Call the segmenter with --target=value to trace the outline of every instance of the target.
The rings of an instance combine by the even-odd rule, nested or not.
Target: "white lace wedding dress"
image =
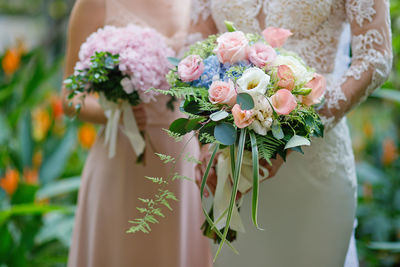
[[[240,251],[240,256],[236,256],[229,249],[225,249],[214,266],[289,267],[335,267],[344,266],[355,217],[357,186],[354,159],[348,127],[344,115],[352,108],[365,100],[368,95],[385,81],[390,72],[392,59],[389,6],[388,0],[192,0],[192,24],[206,34],[212,33],[210,20],[213,20],[219,32],[225,32],[224,20],[233,21],[239,30],[247,32],[259,32],[266,26],[284,27],[291,30],[295,34],[286,43],[285,48],[296,52],[310,65],[326,77],[328,85],[325,104],[321,111],[326,127],[325,138],[313,140],[312,146],[304,149],[305,154],[292,153],[274,178],[263,183],[260,188],[259,223],[266,231],[257,231],[251,221],[251,198],[249,194],[245,197],[241,212],[247,233],[239,235],[234,245]],[[352,239],[346,267],[358,266],[354,243]],[[351,43],[352,55],[350,67],[347,66],[346,53],[346,34],[351,35]]]

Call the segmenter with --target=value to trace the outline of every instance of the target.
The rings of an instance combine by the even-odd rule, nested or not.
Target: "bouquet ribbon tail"
[[[123,117],[123,129],[122,129],[124,133],[128,138],[131,144],[131,145],[135,152],[136,156],[137,156],[141,155],[144,151],[145,147],[145,141],[142,136],[136,122],[132,109],[131,105],[127,102],[122,103]]]
[[[123,126],[122,129],[123,133],[127,136],[137,156],[141,155],[144,152],[145,142],[141,135],[136,122],[131,106],[128,102],[124,101],[122,105],[107,100],[104,94],[100,94],[99,102],[102,108],[104,109],[106,117],[108,118],[107,123],[105,129],[105,139],[104,143],[109,146],[109,150],[108,157],[113,158],[116,153],[116,149],[118,133],[119,123],[122,114],[122,122]]]
[[[231,170],[231,163],[228,147],[220,152],[222,153],[218,156],[217,171],[217,184],[213,204],[214,219],[216,223],[215,225],[219,230],[225,227],[227,215],[225,213],[229,206],[232,189],[232,183],[229,179],[232,177]],[[241,174],[238,187],[238,191],[244,194],[250,189],[252,188],[253,172],[252,156],[250,152],[245,151],[244,157],[243,157]],[[230,226],[231,229],[239,232],[245,232],[245,229],[237,207],[235,204],[233,211]],[[260,168],[264,174],[260,179],[266,178],[268,175],[268,170],[260,165]]]

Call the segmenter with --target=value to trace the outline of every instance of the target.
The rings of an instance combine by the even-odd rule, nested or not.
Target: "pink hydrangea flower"
[[[145,93],[149,88],[168,89],[168,84],[165,77],[171,66],[166,57],[172,57],[176,54],[167,44],[165,38],[153,29],[140,27],[132,24],[124,27],[105,26],[89,36],[86,41],[81,47],[79,54],[79,61],[76,66],[76,70],[82,70],[90,67],[90,58],[97,52],[109,52],[113,54],[119,54],[119,69],[124,75],[128,75],[133,86],[138,91],[143,102],[148,102],[155,99],[157,92],[150,91]]]

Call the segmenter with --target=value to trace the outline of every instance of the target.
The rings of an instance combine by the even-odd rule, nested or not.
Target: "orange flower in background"
[[[19,178],[19,172],[13,169],[9,169],[11,170],[7,170],[5,175],[4,177],[0,179],[0,187],[4,189],[7,193],[7,194],[11,196],[14,193],[18,186]]]
[[[49,114],[47,110],[43,108],[38,108],[33,111],[33,136],[35,140],[40,141],[45,137],[51,125],[51,119]]]
[[[34,169],[26,168],[24,170],[23,177],[24,175],[24,180],[26,183],[35,185],[38,184],[38,171]]]
[[[393,139],[389,138],[386,138],[383,143],[383,148],[382,159],[381,159],[383,164],[387,166],[388,165],[392,164],[398,157],[398,153],[396,145]]]
[[[91,124],[87,123],[85,123],[79,128],[78,133],[78,140],[79,142],[82,146],[83,147],[88,149],[89,148],[94,144],[96,137],[96,131],[95,127]]]
[[[52,113],[55,119],[59,119],[63,114],[62,102],[60,98],[56,96],[52,96],[50,100],[51,103]]]
[[[2,67],[4,71],[7,75],[11,75],[19,68],[21,59],[21,51],[18,49],[15,48],[7,50],[3,58],[2,63]]]
[[[368,121],[363,123],[363,131],[365,135],[367,138],[371,138],[373,136],[374,132],[374,128],[371,122]]]

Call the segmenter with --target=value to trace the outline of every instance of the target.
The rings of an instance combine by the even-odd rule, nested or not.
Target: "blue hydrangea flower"
[[[223,64],[222,68],[221,66],[221,71],[220,75],[222,80],[226,81],[233,77],[229,77],[227,73],[231,68],[238,69],[242,69],[243,71],[238,71],[240,72],[233,70],[231,71],[231,75],[236,78],[240,78],[242,74],[244,70],[252,66],[251,65],[249,62],[245,61],[241,61],[232,65],[228,63]]]
[[[200,78],[192,82],[193,86],[200,87],[204,87],[209,88],[209,87],[215,78],[220,78],[221,66],[221,65],[217,57],[217,56],[214,55],[207,58],[203,61],[204,65],[204,71]]]

